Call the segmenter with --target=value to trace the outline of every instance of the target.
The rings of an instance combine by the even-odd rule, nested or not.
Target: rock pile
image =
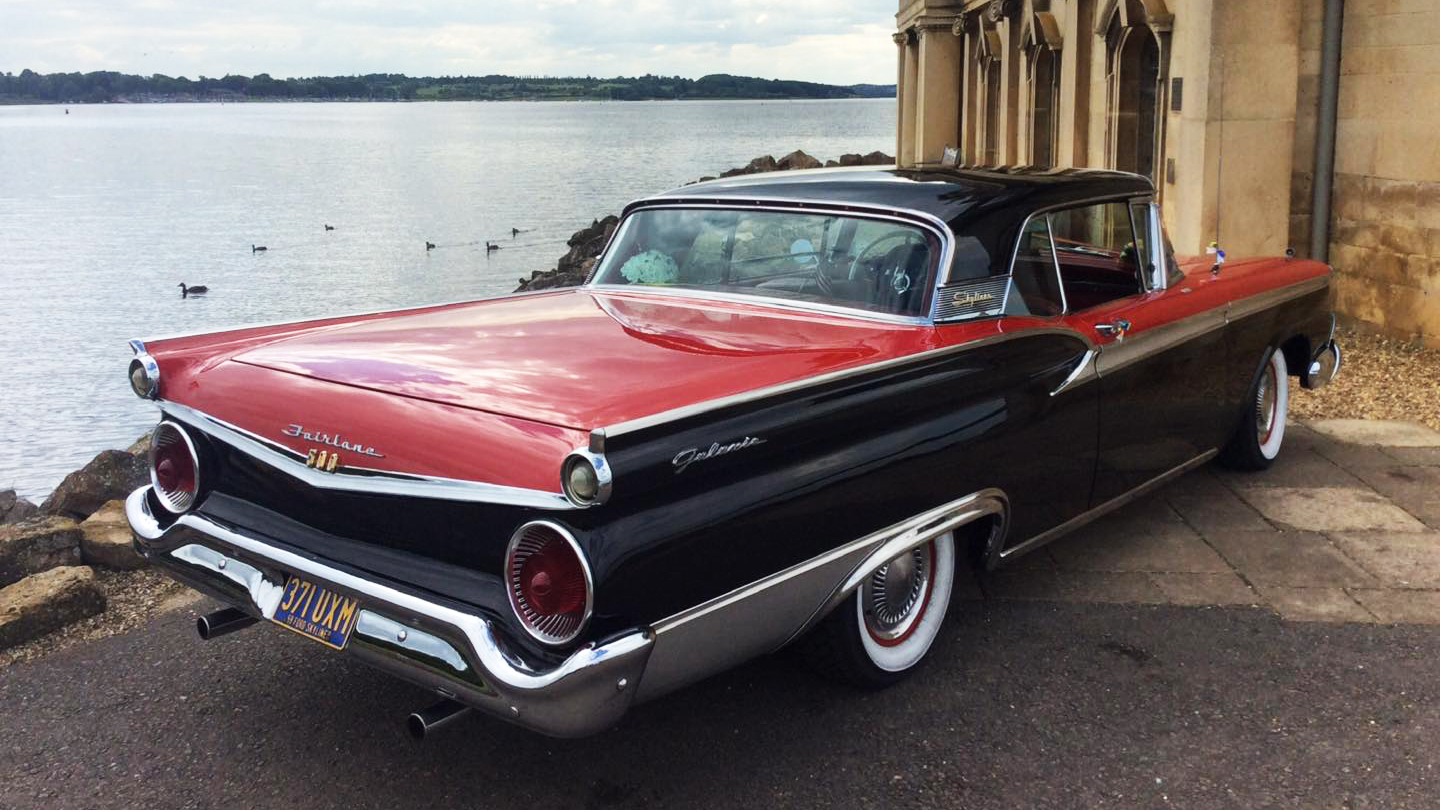
[[[568,241],[569,251],[558,261],[556,269],[545,271],[534,271],[530,277],[520,279],[516,292],[573,286],[583,283],[618,223],[618,216],[608,215],[572,235]],[[720,178],[779,171],[871,165],[894,165],[894,157],[875,151],[865,155],[844,153],[838,160],[830,160],[823,163],[801,150],[797,150],[777,160],[770,154],[756,158],[743,167],[734,168],[721,173]],[[713,176],[705,176],[694,182],[704,182],[717,179]]]
[[[143,567],[146,560],[134,551],[122,500],[149,478],[145,458],[149,446],[143,439],[126,451],[105,450],[83,468],[67,476],[48,499],[38,508],[12,491],[0,492],[0,649],[14,646],[105,610],[106,596],[89,565],[125,571]]]

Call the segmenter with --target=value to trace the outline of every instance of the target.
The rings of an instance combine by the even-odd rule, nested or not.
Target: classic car
[[[460,303],[132,342],[129,384],[163,414],[152,436],[151,483],[130,495],[126,510],[140,551],[169,575],[230,605],[198,621],[206,639],[266,620],[433,690],[439,702],[407,720],[417,735],[472,708],[557,737],[590,734],[614,724],[630,707],[757,656],[795,644],[823,672],[868,688],[887,685],[917,667],[940,632],[957,574],[997,567],[1214,458],[1246,470],[1269,466],[1284,441],[1290,385],[1323,386],[1339,369],[1325,264],[1288,257],[1245,261],[1174,257],[1149,180],[1130,174],[1085,170],[863,168],[776,173],[701,183],[631,203],[584,286]]]

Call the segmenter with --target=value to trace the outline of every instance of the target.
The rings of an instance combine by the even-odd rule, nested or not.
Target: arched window
[[[1058,53],[1043,43],[1032,46],[1030,59],[1031,133],[1031,147],[1030,162],[1036,166],[1046,168],[1054,166],[1057,140],[1060,91],[1059,78],[1060,71]]]
[[[1002,113],[1001,92],[1001,75],[1002,67],[999,59],[985,58],[981,67],[984,86],[984,135],[982,145],[984,166],[997,166],[1000,162],[1000,122]]]
[[[1144,20],[1145,11],[1133,7],[1126,16],[1118,6],[1112,13],[1105,31],[1109,101],[1109,148],[1111,164],[1114,168],[1147,176],[1157,181],[1163,142],[1163,85],[1165,72],[1160,38]],[[1129,6],[1140,6],[1138,2],[1130,0]]]

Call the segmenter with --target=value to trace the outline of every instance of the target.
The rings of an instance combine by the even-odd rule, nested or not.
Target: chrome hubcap
[[[888,640],[901,637],[909,631],[921,609],[933,567],[932,544],[928,544],[898,556],[879,568],[862,586],[861,600],[864,606],[867,628],[875,637]]]
[[[1262,444],[1268,441],[1274,426],[1276,418],[1276,405],[1277,389],[1273,365],[1268,365],[1260,381],[1257,393],[1256,406],[1257,435]]]

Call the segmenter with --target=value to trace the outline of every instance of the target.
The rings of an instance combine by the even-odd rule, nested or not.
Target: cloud
[[[895,7],[893,0],[838,4],[830,0],[793,0],[783,6],[755,0],[547,0],[522,4],[447,0],[402,4],[387,0],[253,0],[243,6],[226,7],[197,0],[60,0],[42,5],[24,0],[1,0],[0,70],[54,72],[104,70],[189,76],[268,73],[277,77],[388,72],[413,74],[624,75],[655,73],[697,77],[714,72],[839,83],[894,82],[894,47],[889,38]]]

